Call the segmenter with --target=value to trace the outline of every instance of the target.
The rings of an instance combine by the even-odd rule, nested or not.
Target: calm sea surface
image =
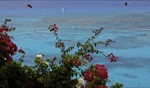
[[[51,58],[55,56],[60,59],[60,50],[55,48],[55,38],[53,34],[49,32],[48,27],[51,24],[57,24],[59,29],[58,33],[61,39],[65,42],[66,46],[75,45],[79,41],[83,42],[92,35],[92,31],[100,27],[104,27],[104,30],[101,35],[97,40],[101,40],[105,41],[109,38],[117,42],[112,44],[107,48],[102,46],[97,47],[98,49],[104,51],[106,55],[112,52],[119,57],[119,61],[115,63],[111,63],[104,57],[100,55],[93,55],[94,59],[93,64],[100,63],[105,64],[108,69],[111,82],[109,85],[112,83],[119,82],[123,83],[125,88],[128,87],[135,87],[137,88],[150,87],[149,83],[150,83],[150,51],[150,1],[130,1],[128,6],[124,6],[124,2],[122,1],[63,1],[4,1],[0,1],[0,23],[2,24],[5,18],[9,18],[13,21],[7,25],[16,27],[16,31],[9,33],[16,39],[12,40],[17,44],[18,48],[21,48],[25,50],[26,54],[24,61],[24,63],[29,65],[33,65],[34,57],[38,54],[45,54],[45,57],[49,57]],[[18,60],[21,55],[17,53],[14,57],[15,60]],[[32,9],[26,6],[27,4],[31,4],[33,7]],[[64,8],[64,11],[61,9]]]

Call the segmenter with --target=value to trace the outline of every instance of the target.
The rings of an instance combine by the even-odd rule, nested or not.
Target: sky
[[[148,0],[0,0],[1,1],[150,1]]]
[[[149,1],[150,1],[150,0],[6,0],[0,0],[0,10],[2,10],[4,8],[10,8],[10,9],[14,7],[20,8],[24,7],[25,9],[27,4],[31,4],[36,7],[36,6],[41,7],[43,7],[43,3],[45,8],[46,6],[55,5],[49,2],[50,1],[56,2],[55,1],[57,2],[62,1],[60,2],[64,5],[67,5],[68,7],[68,3],[62,2],[65,1],[84,1],[82,2],[86,1],[84,2],[91,1],[101,1],[105,2],[105,1],[109,3],[109,1],[115,1],[115,3],[119,3],[120,5],[120,1],[121,1],[122,4],[122,1],[126,1],[125,2],[127,1],[131,4],[129,5],[134,5],[132,4],[140,6],[144,4],[144,6],[146,6],[150,5]],[[133,3],[129,1],[131,1],[138,1],[135,3],[136,2]],[[148,3],[143,3],[147,1],[148,1]],[[82,8],[84,6],[83,4]],[[141,2],[138,2],[139,1]]]

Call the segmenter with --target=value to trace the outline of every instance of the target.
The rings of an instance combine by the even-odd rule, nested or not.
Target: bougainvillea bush
[[[6,24],[11,21],[10,19],[6,19],[4,23],[0,28],[0,88],[108,88],[107,83],[108,81],[109,83],[107,68],[102,64],[91,64],[88,68],[84,68],[82,67],[86,65],[91,63],[94,58],[91,56],[94,54],[99,54],[104,56],[110,60],[110,62],[116,62],[118,58],[112,53],[106,55],[101,51],[100,51],[95,47],[101,44],[107,47],[111,43],[116,42],[109,39],[107,40],[103,42],[104,41],[95,41],[95,40],[99,35],[103,29],[104,28],[100,28],[98,29],[93,31],[93,36],[89,37],[84,43],[79,42],[74,46],[65,47],[65,42],[59,38],[57,31],[58,31],[58,28],[55,23],[54,25],[51,25],[47,28],[52,32],[53,32],[56,38],[56,43],[55,47],[60,49],[61,57],[61,59],[56,58],[58,57],[54,57],[48,58],[44,57],[44,54],[35,56],[35,61],[34,59],[35,64],[31,66],[23,65],[22,65],[25,52],[21,49],[18,50],[16,44],[15,44],[11,41],[11,37],[6,33],[14,29],[13,27],[9,28]],[[14,61],[12,57],[16,52],[20,52],[24,56],[20,57],[19,61]],[[111,85],[111,88],[120,88],[124,85],[118,83]],[[79,49],[73,53],[71,51],[75,48]]]
[[[0,66],[4,65],[6,62],[8,63],[12,61],[12,56],[17,52],[19,52],[25,54],[25,52],[21,49],[17,50],[17,48],[16,44],[15,44],[11,41],[11,37],[12,39],[13,37],[8,35],[8,32],[10,32],[16,29],[14,28],[16,27],[10,27],[10,29],[7,25],[7,21],[8,22],[12,21],[9,19],[5,19],[4,23],[0,26]]]

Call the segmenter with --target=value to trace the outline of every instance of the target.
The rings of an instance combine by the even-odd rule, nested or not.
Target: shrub
[[[14,28],[16,27],[10,27],[10,29],[7,25],[7,21],[8,22],[12,21],[9,19],[5,19],[4,23],[0,26],[0,66],[4,65],[6,63],[10,63],[12,60],[12,56],[18,52],[25,54],[25,52],[21,49],[17,50],[17,48],[16,44],[15,44],[11,41],[11,37],[12,39],[13,37],[8,35],[8,32],[10,32],[16,29]]]
[[[5,88],[35,88],[87,88],[107,88],[107,87],[106,83],[110,80],[108,80],[108,73],[106,67],[105,69],[105,65],[101,64],[91,65],[89,68],[85,69],[81,68],[93,60],[92,54],[100,54],[106,56],[110,61],[111,62],[115,62],[118,58],[112,53],[106,55],[101,51],[95,48],[97,46],[101,44],[106,46],[106,47],[110,45],[110,43],[116,42],[109,39],[104,42],[102,41],[95,41],[95,40],[99,35],[103,29],[103,28],[98,29],[94,31],[93,32],[94,35],[89,38],[83,43],[79,42],[74,46],[72,46],[66,47],[64,42],[60,39],[57,33],[58,29],[58,28],[55,23],[54,25],[50,25],[48,29],[52,32],[53,32],[56,38],[56,43],[55,47],[60,49],[61,57],[61,58],[57,63],[56,58],[57,57],[49,58],[45,58],[44,55],[39,55],[35,56],[35,61],[34,59],[35,64],[32,66],[22,65],[25,52],[21,49],[17,50],[17,46],[13,43],[7,33],[7,31],[5,33],[4,30],[6,30],[3,26],[0,29],[0,50],[3,50],[3,52],[0,51],[0,65],[1,63],[0,70],[0,87]],[[23,53],[23,56],[21,57],[19,62],[13,61],[12,57],[11,56],[14,55],[17,51]],[[114,88],[120,88],[123,86],[120,86],[114,87],[119,84],[115,84],[111,87]],[[78,50],[73,53],[70,53],[74,48],[78,48]],[[6,25],[6,23],[10,21],[10,19],[6,19],[4,23],[5,23],[5,26],[9,29]],[[4,36],[7,36],[7,41],[4,41]],[[7,49],[2,49],[5,47]],[[12,44],[7,44],[7,43],[11,43]]]

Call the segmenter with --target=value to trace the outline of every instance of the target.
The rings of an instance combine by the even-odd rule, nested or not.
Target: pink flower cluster
[[[81,62],[77,59],[72,59],[70,60],[73,65],[77,66],[81,66]]]
[[[52,25],[51,26],[50,31],[54,31],[58,30],[58,26],[57,28],[56,24]]]
[[[84,73],[84,80],[86,80],[88,82],[92,82],[94,79],[94,73],[91,71],[90,70],[86,70]]]
[[[93,88],[109,88],[107,86],[103,85],[98,85]]]
[[[107,70],[104,65],[98,64],[97,63],[94,67],[94,72],[93,70],[89,70],[89,69],[84,72],[84,80],[86,80],[87,82],[91,82],[95,79],[93,78],[97,78],[97,77],[101,79],[102,80],[107,79],[108,78],[108,74]]]
[[[106,67],[105,69],[105,65],[97,64],[94,66],[95,70],[95,75],[100,78],[103,79],[107,79],[108,77],[108,73]]]
[[[3,29],[3,27],[0,27],[0,52],[1,53],[3,58],[6,58],[8,61],[12,61],[12,55],[14,55],[17,50],[17,47],[16,44],[13,43],[13,42],[11,41],[10,36],[8,36],[8,34],[5,31],[7,31],[7,29]],[[8,58],[8,59],[7,58]]]
[[[108,56],[110,60],[110,62],[116,62],[118,60],[118,56],[117,58],[113,53],[109,53],[111,54],[108,54]]]
[[[25,54],[24,50],[20,49],[19,48],[18,52],[24,54]]]
[[[5,24],[4,23],[1,27],[0,25],[0,52],[1,56],[0,57],[0,62],[3,58],[4,61],[4,58],[6,62],[12,61],[12,56],[17,52],[17,48],[16,44],[15,44],[11,41],[11,37],[7,34],[8,31],[15,30],[15,28],[9,28],[9,27],[5,25],[7,22],[12,21],[9,19],[5,19]],[[24,54],[26,53],[22,50],[21,54],[22,53],[24,53]]]
[[[58,43],[57,41],[55,47],[58,48],[62,48],[66,45],[63,44],[65,43],[60,41]]]
[[[84,55],[83,55],[82,59],[84,59],[84,58],[90,62],[94,59],[93,58],[90,54],[86,54]]]
[[[106,86],[106,82],[108,81],[106,81],[108,77],[108,73],[106,67],[105,69],[105,65],[100,64],[96,64],[96,65],[90,67],[90,69],[86,69],[83,73],[84,77],[84,80],[86,80],[86,83],[85,88],[89,88],[90,85],[90,88],[92,87],[93,88],[109,88]],[[94,86],[93,84],[94,82]]]

